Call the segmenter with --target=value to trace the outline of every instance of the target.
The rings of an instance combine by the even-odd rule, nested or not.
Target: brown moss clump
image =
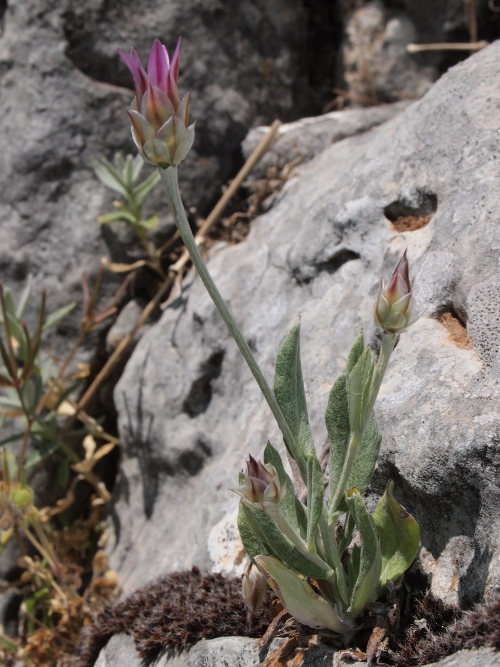
[[[436,662],[463,649],[473,649],[485,647],[500,649],[500,599],[492,603],[479,605],[472,611],[464,613],[449,607],[437,599],[427,595],[417,607],[415,618],[419,619],[418,623],[409,633],[405,644],[397,654],[393,656],[396,665],[400,667],[412,667]]]
[[[219,574],[203,574],[195,566],[191,571],[179,572],[168,575],[150,584],[116,605],[107,607],[97,618],[87,633],[80,655],[80,667],[92,667],[101,649],[113,634],[124,633],[133,635],[136,647],[141,657],[147,659],[154,658],[162,648],[180,649],[200,640],[226,636],[238,636],[260,637],[265,631],[271,620],[270,605],[265,606],[254,618],[251,625],[247,625],[247,612],[241,593],[241,580],[237,578],[228,579]]]

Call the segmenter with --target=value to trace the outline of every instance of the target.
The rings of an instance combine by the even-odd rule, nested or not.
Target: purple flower
[[[131,72],[134,80],[135,96],[131,109],[127,111],[132,123],[132,133],[134,141],[141,155],[146,162],[165,168],[176,165],[185,158],[194,141],[194,123],[189,127],[189,112],[190,92],[181,100],[178,91],[177,84],[179,73],[181,40],[179,40],[171,61],[165,46],[156,38],[149,54],[147,73],[144,69],[136,51],[132,48],[129,55],[118,49],[119,54]]]
[[[419,315],[416,311],[413,293],[413,281],[409,277],[409,266],[407,258],[407,250],[403,255],[392,275],[389,283],[382,282],[375,310],[375,323],[388,333],[396,334],[404,331],[418,319]]]

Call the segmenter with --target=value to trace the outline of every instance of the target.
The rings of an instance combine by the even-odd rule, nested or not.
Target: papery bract
[[[263,464],[257,461],[250,455],[247,464],[247,475],[241,472],[239,476],[240,486],[233,490],[241,497],[243,503],[252,509],[259,509],[263,510],[267,509],[269,505],[278,503],[282,496],[277,472],[271,464]]]
[[[194,123],[189,126],[189,113],[190,91],[181,101],[177,87],[180,59],[180,38],[171,61],[165,46],[156,38],[149,54],[147,73],[145,70],[136,51],[132,48],[129,55],[118,49],[119,54],[131,72],[134,80],[135,96],[132,107],[128,112],[132,125],[132,136],[141,155],[146,162],[165,168],[176,165],[185,158],[194,141]]]
[[[403,332],[417,320],[419,315],[416,311],[415,300],[413,294],[413,280],[409,280],[409,267],[406,250],[393,273],[389,282],[382,281],[375,310],[375,323],[387,333],[396,334]]]

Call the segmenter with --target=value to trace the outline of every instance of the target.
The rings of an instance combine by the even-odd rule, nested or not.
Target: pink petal
[[[131,49],[131,53],[130,56],[118,49],[118,53],[129,69],[133,77],[136,95],[139,105],[143,95],[147,89],[148,85],[148,79],[146,73],[143,68],[138,55],[134,49]]]
[[[168,75],[169,69],[168,55],[165,48],[158,39],[155,39],[149,55],[148,68],[148,76],[150,81],[154,86],[159,87],[161,86],[162,82],[166,81]]]
[[[179,74],[180,62],[180,56],[181,38],[179,38],[176,48],[171,61],[170,68],[172,72],[173,78],[177,84]]]
[[[146,118],[149,123],[154,127],[155,131],[162,127],[169,118],[174,115],[175,111],[169,98],[157,87],[150,85],[143,98],[141,108],[142,115]]]

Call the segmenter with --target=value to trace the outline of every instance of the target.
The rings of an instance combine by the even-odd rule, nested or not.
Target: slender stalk
[[[334,495],[330,507],[330,517],[332,517],[337,511],[344,496],[345,489],[354,461],[359,443],[361,439],[361,434],[355,433],[351,433],[347,455],[345,459],[341,475]],[[330,519],[330,523],[332,526],[332,519]]]
[[[293,458],[297,461],[303,478],[306,479],[305,461],[298,447],[296,440],[287,423],[275,396],[256,361],[247,343],[234,320],[208,271],[189,226],[180,195],[178,186],[176,166],[160,170],[161,175],[165,188],[169,204],[181,237],[195,267],[205,287],[236,342],[272,412],[284,437],[285,443]]]

